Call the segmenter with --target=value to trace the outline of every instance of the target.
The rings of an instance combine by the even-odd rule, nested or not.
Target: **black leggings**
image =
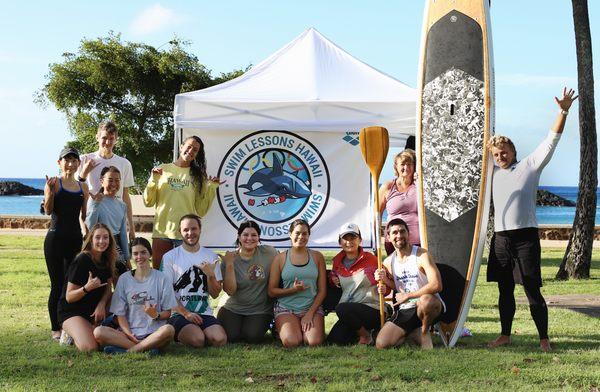
[[[537,284],[529,284],[524,282],[523,286],[526,295],[529,302],[530,312],[536,326],[540,339],[548,339],[548,312],[546,303],[541,293],[540,288]],[[505,336],[511,336],[512,324],[516,308],[514,293],[515,285],[514,280],[506,279],[498,282],[499,295],[499,299],[498,303],[502,330],[501,334]]]
[[[269,328],[270,324],[273,320],[273,315],[268,314],[246,315],[241,315],[221,307],[218,313],[217,318],[225,330],[228,342],[244,341],[253,344],[261,343],[264,339],[266,333]]]
[[[362,326],[367,330],[378,329],[380,326],[380,321],[379,310],[373,308],[361,303],[356,303],[346,302],[340,303],[336,306],[336,312],[338,320],[331,330],[328,336],[328,342],[334,344],[343,345],[352,344],[357,341],[357,332]]]
[[[52,330],[57,332],[61,329],[58,320],[57,311],[57,307],[65,282],[68,269],[74,258],[81,250],[82,242],[82,236],[64,236],[54,231],[48,231],[44,243],[44,253],[50,281],[50,291],[48,301],[48,309]]]

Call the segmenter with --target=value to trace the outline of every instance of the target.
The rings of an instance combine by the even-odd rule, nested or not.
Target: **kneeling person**
[[[150,263],[151,247],[149,241],[144,238],[135,238],[131,245],[131,253],[137,268],[133,271],[123,273],[118,281],[112,298],[110,310],[118,319],[119,330],[106,326],[99,326],[94,331],[94,335],[98,343],[104,346],[104,352],[111,354],[115,353],[151,351],[156,354],[170,343],[173,338],[175,332],[174,328],[166,323],[171,314],[171,309],[176,307],[177,303],[171,284],[163,273],[153,269]]]
[[[385,284],[379,286],[380,292],[385,292],[389,287],[396,291],[395,300],[395,311],[385,324],[377,336],[376,343],[376,348],[386,348],[402,344],[406,336],[421,327],[420,341],[423,348],[431,348],[431,338],[428,331],[429,326],[435,323],[445,309],[445,305],[438,293],[442,290],[441,276],[437,267],[434,262],[430,260],[427,250],[410,244],[409,240],[409,230],[407,225],[402,219],[392,219],[387,226],[387,231],[390,239],[395,249],[394,253],[384,260],[384,269],[378,269],[375,273],[375,278]]]
[[[173,286],[178,302],[175,313],[168,322],[175,328],[175,340],[187,345],[198,348],[203,347],[206,342],[214,346],[221,346],[227,343],[227,337],[225,331],[213,314],[212,309],[209,304],[209,295],[214,298],[218,297],[222,288],[222,277],[221,270],[218,265],[218,256],[210,250],[200,246],[201,221],[198,215],[189,214],[182,217],[179,223],[183,244],[164,254],[161,265],[161,269],[168,277],[170,282]]]

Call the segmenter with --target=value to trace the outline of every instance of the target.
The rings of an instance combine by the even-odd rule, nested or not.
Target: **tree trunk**
[[[594,87],[592,61],[592,49],[587,0],[572,0],[578,70],[580,149],[580,160],[579,191],[573,228],[565,254],[556,278],[561,279],[575,278],[576,279],[589,278],[590,274],[592,248],[594,235],[596,207],[597,175],[597,145],[594,100]]]

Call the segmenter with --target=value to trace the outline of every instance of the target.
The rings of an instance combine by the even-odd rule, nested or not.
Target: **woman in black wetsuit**
[[[48,308],[52,330],[52,338],[58,341],[62,332],[57,318],[57,305],[62,292],[66,271],[77,253],[81,250],[82,240],[82,229],[85,230],[84,220],[86,215],[86,207],[88,196],[88,190],[87,185],[76,180],[75,176],[80,163],[78,151],[73,148],[64,148],[60,153],[58,162],[60,169],[60,176],[47,178],[44,193],[44,209],[46,214],[51,215],[51,224],[44,242],[44,252],[51,285],[48,303]]]

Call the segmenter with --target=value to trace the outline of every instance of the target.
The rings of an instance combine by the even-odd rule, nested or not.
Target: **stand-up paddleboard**
[[[427,249],[440,270],[443,286],[441,294],[447,308],[440,324],[443,342],[452,348],[460,336],[470,307],[479,270],[485,239],[489,206],[492,164],[485,146],[493,130],[493,72],[488,0],[426,0],[419,72],[419,99],[417,107],[417,132],[416,136],[420,231],[422,246]]]

